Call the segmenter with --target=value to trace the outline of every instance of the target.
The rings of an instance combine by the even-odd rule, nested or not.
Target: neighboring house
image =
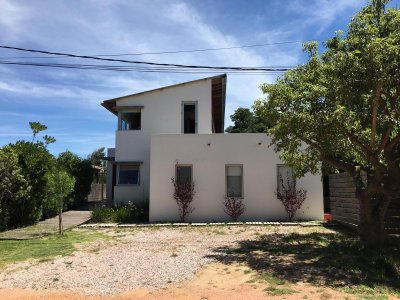
[[[224,214],[223,197],[233,193],[242,199],[247,208],[240,220],[254,221],[267,220],[282,220],[286,218],[285,210],[275,195],[276,190],[279,185],[279,175],[292,179],[292,169],[283,163],[270,145],[270,139],[266,134],[244,133],[224,134],[224,125],[226,85],[227,75],[221,75],[174,85],[105,101],[101,104],[118,117],[118,129],[116,133],[115,149],[108,149],[108,162],[107,199],[115,204],[130,202],[144,204],[149,204],[149,221],[174,221],[179,219],[178,208],[173,197],[172,177],[195,182],[196,193],[192,204],[194,211],[189,217],[189,221],[226,221],[230,219]],[[307,198],[297,216],[298,218],[321,220],[323,216],[323,196],[321,176],[308,174],[304,177],[296,180],[296,187],[308,190]]]

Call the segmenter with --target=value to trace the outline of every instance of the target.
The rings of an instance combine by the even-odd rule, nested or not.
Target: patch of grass
[[[214,234],[219,235],[226,235],[227,233],[225,231],[221,230],[217,230],[213,231]]]
[[[328,292],[327,291],[323,291],[320,296],[322,300],[328,300],[332,298],[332,295]]]
[[[249,270],[244,270],[244,272],[243,270],[244,274],[249,274],[253,271]]]
[[[288,288],[283,288],[285,287],[279,288],[278,288],[274,286],[267,287],[269,288],[264,289],[269,295],[274,296],[287,295],[291,294],[296,293],[296,291],[292,289]]]
[[[400,240],[393,240],[380,248],[372,249],[365,248],[361,243],[356,233],[338,226],[332,229],[327,229],[322,227],[300,228],[284,232],[272,228],[269,232],[257,237],[253,240],[244,240],[239,242],[239,246],[221,248],[220,253],[211,257],[219,259],[225,263],[245,263],[252,270],[260,274],[260,278],[265,282],[269,282],[276,287],[274,280],[282,280],[293,283],[301,281],[317,286],[325,286],[330,288],[343,290],[351,296],[366,298],[380,298],[385,299],[386,295],[400,297]]]
[[[287,283],[287,282],[277,277],[272,275],[272,274],[265,272],[263,273],[261,273],[258,277],[260,280],[272,285],[283,285]]]
[[[364,299],[366,300],[373,299],[384,300],[388,299],[388,298],[387,294],[391,294],[392,290],[385,287],[379,286],[374,287],[374,288],[364,285],[360,285],[350,288],[346,288],[342,290],[345,292],[356,296],[360,299]]]
[[[36,259],[43,262],[50,260],[56,256],[60,255],[63,256],[71,255],[76,249],[74,245],[80,243],[88,242],[100,239],[108,239],[108,236],[98,232],[74,231],[66,231],[63,237],[55,234],[45,238],[26,240],[0,240],[0,269],[4,268],[8,264],[9,264],[30,259]]]

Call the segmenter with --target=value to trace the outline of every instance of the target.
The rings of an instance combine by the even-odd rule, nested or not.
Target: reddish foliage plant
[[[243,203],[241,198],[231,197],[225,197],[224,202],[224,211],[235,223],[241,215],[242,215],[245,210],[246,207]]]
[[[289,221],[292,221],[296,213],[301,207],[305,200],[306,199],[307,191],[302,189],[297,190],[295,184],[295,180],[290,180],[289,176],[288,174],[285,186],[282,176],[280,175],[279,177],[281,189],[277,188],[276,194],[278,199],[281,201],[285,208]]]
[[[188,215],[193,212],[194,208],[191,207],[191,203],[193,199],[195,192],[195,187],[194,183],[185,183],[181,184],[177,183],[175,179],[171,178],[174,188],[174,192],[173,196],[177,203],[179,210],[180,220],[181,222],[185,222]]]

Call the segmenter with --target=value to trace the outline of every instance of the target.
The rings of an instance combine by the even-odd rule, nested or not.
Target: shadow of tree
[[[274,233],[263,235],[256,239],[239,241],[239,247],[221,247],[213,249],[214,253],[209,257],[226,264],[237,263],[244,263],[250,268],[260,273],[268,273],[279,278],[292,282],[302,282],[333,287],[350,287],[361,284],[371,287],[386,287],[400,292],[400,246],[398,242],[394,242],[378,250],[365,249],[360,243],[358,237],[353,233],[342,228],[338,228],[334,231],[322,232],[311,232],[304,234],[298,233],[280,234]]]

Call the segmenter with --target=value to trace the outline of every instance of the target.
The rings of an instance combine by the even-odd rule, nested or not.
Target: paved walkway
[[[41,221],[35,225],[22,228],[15,229],[0,233],[0,239],[31,239],[45,236],[54,233],[58,233],[58,216],[52,218]],[[63,213],[63,222],[64,230],[80,225],[86,222],[90,219],[91,215],[91,211],[89,210],[85,211],[81,210],[71,210]]]

